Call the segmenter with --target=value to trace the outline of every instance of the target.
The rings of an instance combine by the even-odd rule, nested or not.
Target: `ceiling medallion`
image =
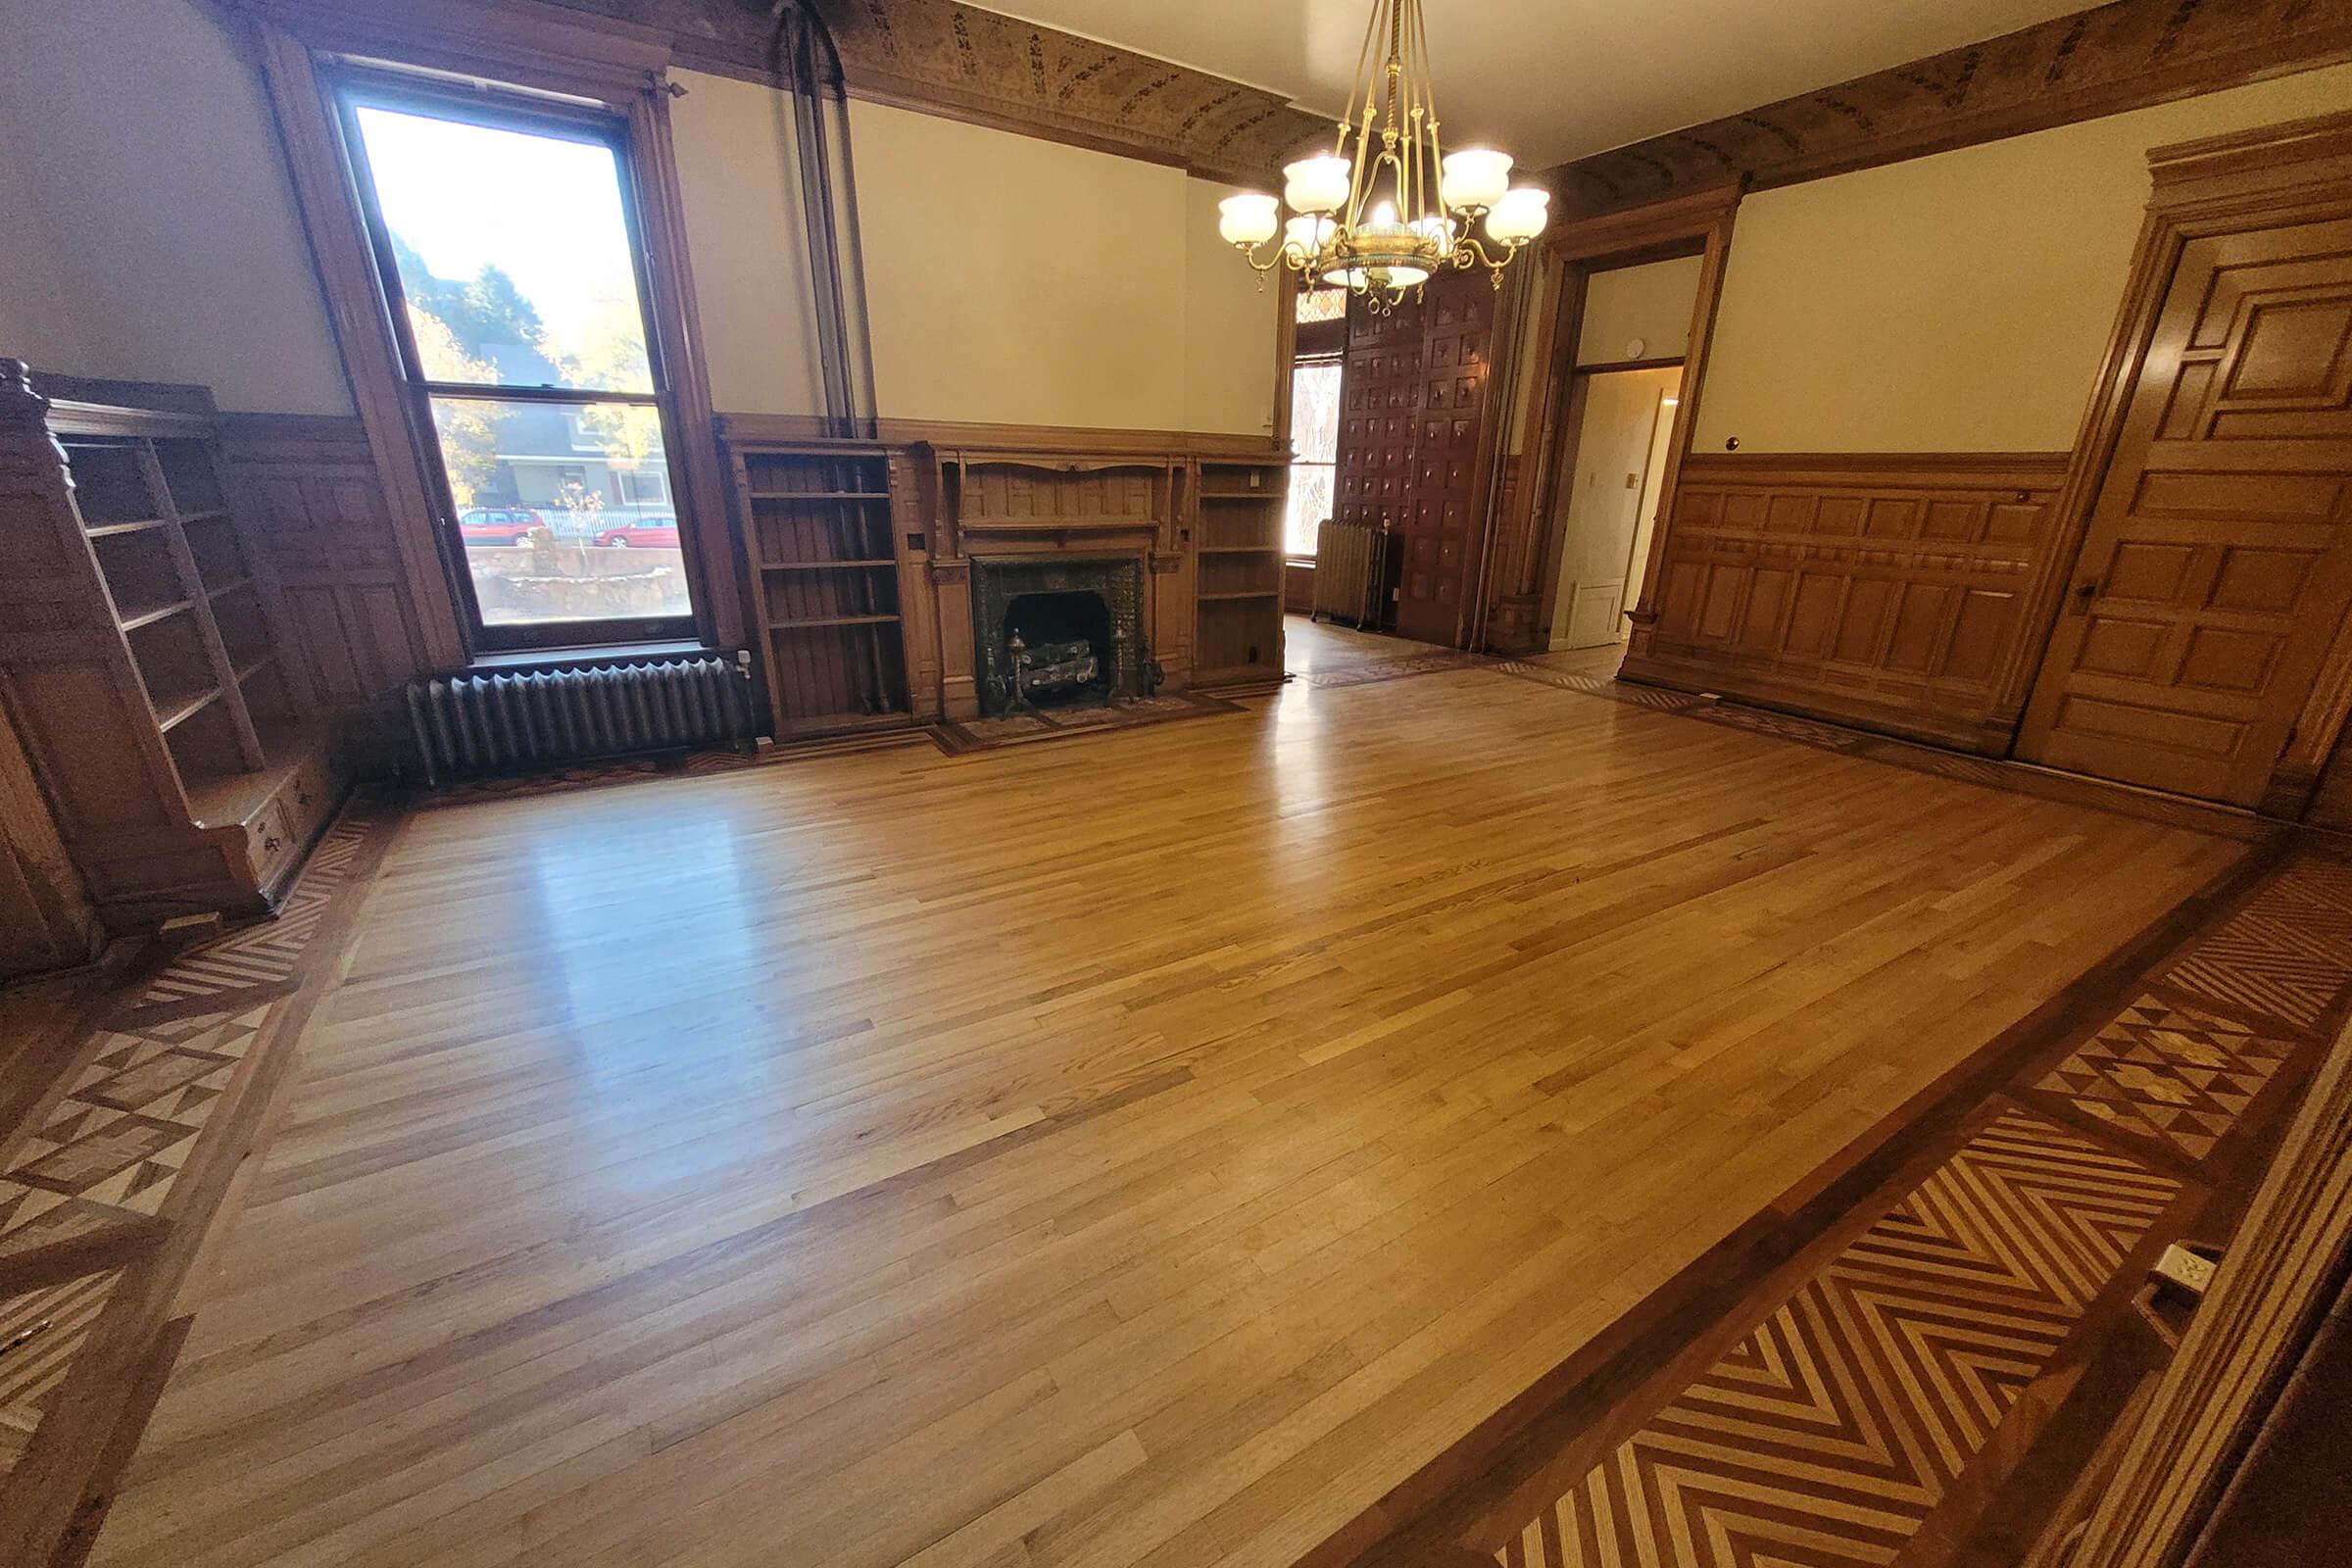
[[[1261,275],[1284,266],[1324,286],[1344,286],[1382,312],[1393,308],[1441,270],[1487,267],[1498,290],[1507,265],[1546,225],[1549,191],[1509,185],[1512,158],[1482,148],[1444,153],[1436,114],[1421,0],[1374,0],[1357,76],[1333,151],[1287,165],[1285,194],[1241,193],[1221,201],[1219,231]],[[1375,69],[1372,56],[1386,26],[1386,62]],[[1285,222],[1279,210],[1285,202],[1296,214]],[[1270,256],[1260,249],[1281,235]]]

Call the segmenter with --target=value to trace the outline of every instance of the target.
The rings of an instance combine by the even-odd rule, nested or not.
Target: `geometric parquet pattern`
[[[2285,868],[2252,901],[2158,977],[2160,982],[2183,989],[2230,1007],[2254,1011],[2301,1030],[2315,1029],[2352,976],[2352,865],[2306,858]]]
[[[150,1216],[160,1208],[214,1109],[228,1090],[269,1008],[266,1003],[240,1011],[202,1014],[127,1029],[103,1030],[72,1086],[15,1150],[0,1180],[0,1235],[33,1224],[55,1207],[74,1200]]]
[[[2202,1159],[2237,1120],[2295,1050],[2295,1042],[2260,1032],[2247,1022],[2155,994],[2144,994],[2086,1040],[2035,1086],[2125,1132],[2176,1146],[2194,1159]]]
[[[64,1076],[21,1126],[0,1130],[0,1292],[18,1265],[79,1249],[83,1272],[0,1297],[0,1475],[11,1469],[105,1313],[152,1311],[158,1304],[118,1289],[129,1260],[147,1255],[176,1227],[204,1228],[226,1169],[213,1156],[260,1063],[265,1042],[285,1043],[272,1020],[295,1000],[306,978],[332,958],[320,937],[358,891],[383,845],[391,817],[357,806],[328,827],[271,919],[244,926],[175,955],[82,1040],[58,1069]],[[151,1270],[142,1277],[167,1297],[177,1282]],[[175,1193],[188,1200],[165,1209]]]
[[[1889,1562],[1916,1531],[2181,1186],[2181,1182],[2014,1106],[2001,1112],[1494,1556],[1510,1568],[1837,1568]]]

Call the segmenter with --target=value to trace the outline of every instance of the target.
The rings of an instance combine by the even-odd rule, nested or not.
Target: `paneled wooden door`
[[[2114,458],[2096,495],[2079,563],[2020,734],[2019,754],[2043,763],[2182,794],[2249,806],[2260,801],[2352,600],[2352,219],[2191,238],[2181,251],[2129,403]]]

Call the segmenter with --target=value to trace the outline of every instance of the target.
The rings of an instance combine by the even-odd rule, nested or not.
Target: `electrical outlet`
[[[2176,1287],[2193,1297],[2201,1297],[2209,1290],[2216,1271],[2216,1262],[2188,1250],[2178,1243],[2167,1246],[2152,1272],[2159,1281]]]

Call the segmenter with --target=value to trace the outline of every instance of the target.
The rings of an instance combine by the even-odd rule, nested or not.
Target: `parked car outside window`
[[[596,546],[678,549],[681,543],[677,520],[674,515],[653,515],[649,514],[623,520],[606,527],[594,536]]]
[[[532,530],[548,527],[545,518],[532,508],[474,507],[462,510],[459,514],[459,528],[463,541],[467,545],[512,545],[527,543]]]

